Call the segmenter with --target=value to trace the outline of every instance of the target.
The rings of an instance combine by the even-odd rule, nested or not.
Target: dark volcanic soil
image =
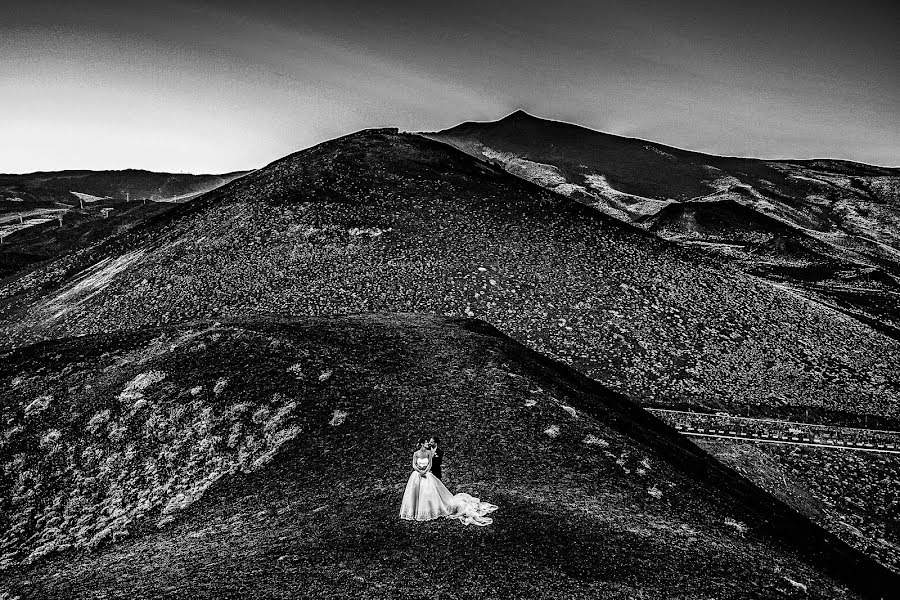
[[[735,443],[724,440],[704,440],[697,443],[716,457],[737,470],[761,487],[792,505],[799,511],[836,534],[848,543],[873,556],[896,572],[900,572],[900,497],[896,494],[900,486],[900,455],[837,449],[771,444],[755,444]]]
[[[846,584],[874,597],[895,589],[898,579],[742,479],[626,399],[474,321],[416,316],[370,316],[192,324],[43,343],[0,355],[2,492],[3,598],[319,597],[482,597],[850,598]],[[447,521],[413,525],[398,518],[399,502],[410,468],[411,440],[425,432],[441,434],[447,454],[445,479],[452,490],[469,492],[499,505],[493,525],[481,529]]]

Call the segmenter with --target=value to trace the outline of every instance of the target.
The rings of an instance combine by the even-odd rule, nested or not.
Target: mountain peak
[[[504,117],[501,121],[530,119],[534,120],[539,119],[523,110],[519,109]]]

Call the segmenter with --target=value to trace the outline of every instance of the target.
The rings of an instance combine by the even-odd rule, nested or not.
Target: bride
[[[434,454],[424,438],[417,440],[417,450],[413,453],[412,465],[414,470],[410,475],[401,504],[400,517],[407,520],[425,521],[443,517],[458,519],[465,525],[472,524],[482,526],[489,525],[493,520],[485,515],[496,510],[498,506],[480,500],[465,493],[451,494],[441,481],[430,472],[432,459]]]

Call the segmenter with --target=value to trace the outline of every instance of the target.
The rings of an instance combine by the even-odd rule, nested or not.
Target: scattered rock
[[[53,397],[49,395],[42,395],[34,400],[25,407],[25,417],[27,418],[43,412],[48,408],[53,400]]]
[[[247,403],[239,403],[232,405],[225,410],[224,417],[230,420],[234,420],[238,418],[238,416],[246,412],[250,409],[250,405]]]
[[[132,401],[137,400],[143,397],[143,393],[148,387],[165,379],[167,373],[160,371],[150,371],[138,375],[126,385],[125,389],[119,394],[118,398],[123,401]]]
[[[785,576],[782,577],[792,586],[796,589],[802,591],[803,593],[807,593],[807,585],[794,580]]]
[[[97,413],[88,421],[87,428],[91,434],[96,435],[101,427],[109,421],[110,417],[110,410],[106,409]]]
[[[39,444],[42,449],[47,450],[55,447],[57,443],[61,437],[61,431],[54,429],[49,429],[41,438]]]
[[[257,424],[262,424],[268,421],[270,415],[270,411],[267,406],[263,406],[258,409],[252,416],[252,421]]]
[[[372,227],[364,228],[355,227],[348,230],[349,235],[356,237],[367,235],[371,238],[379,237],[384,233],[392,231],[392,227],[385,230],[376,227]]]
[[[601,448],[605,448],[609,447],[609,443],[605,440],[592,434],[587,434],[582,443],[589,445],[595,445]]]
[[[216,396],[219,396],[224,391],[228,384],[229,380],[227,377],[222,377],[216,381],[213,391]]]
[[[348,415],[348,413],[342,410],[336,409],[333,414],[333,418],[329,421],[329,425],[336,426],[342,424],[345,420]]]
[[[724,519],[724,524],[735,529],[736,532],[742,536],[748,531],[748,527],[742,522],[736,520],[729,517]]]

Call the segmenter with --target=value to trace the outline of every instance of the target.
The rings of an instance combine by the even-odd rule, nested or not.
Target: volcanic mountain
[[[802,409],[837,419],[862,413],[896,420],[900,415],[900,343],[845,315],[748,275],[715,257],[670,243],[559,194],[541,188],[439,142],[393,130],[367,130],[293,154],[100,243],[0,283],[0,330],[11,347],[46,339],[256,312],[305,315],[400,311],[478,317],[537,350],[564,361],[597,380],[645,405],[735,409],[778,415]]]
[[[518,111],[497,122],[465,123],[451,129],[426,135],[501,166],[511,173],[578,200],[619,219],[650,230],[666,238],[727,257],[745,271],[781,285],[900,337],[900,170],[834,160],[765,160],[707,155],[643,140],[610,135],[571,124],[543,119]]]
[[[1,598],[253,597],[466,597],[879,598],[897,590],[898,578],[735,474],[626,398],[508,338],[481,321],[454,318],[383,314],[339,317],[205,321],[50,341],[0,355],[0,465]],[[483,529],[446,521],[415,524],[397,518],[414,439],[427,431],[443,436],[447,485],[500,505],[493,524]]]
[[[20,175],[0,174],[0,277],[6,277],[39,262],[78,250],[129,227],[141,220],[165,211],[172,202],[182,202],[245,175],[245,171],[218,175],[201,175],[158,173],[133,169],[118,171],[74,171],[42,172]]]

